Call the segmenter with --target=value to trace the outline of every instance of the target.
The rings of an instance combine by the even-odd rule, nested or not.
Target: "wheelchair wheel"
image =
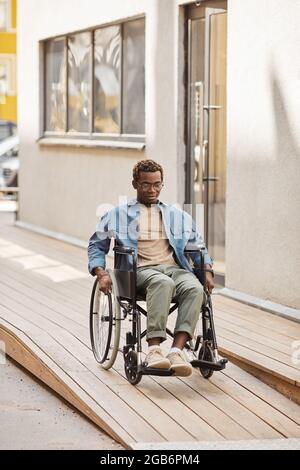
[[[207,344],[202,345],[199,352],[198,358],[199,360],[203,360],[211,362],[214,362],[214,358],[213,351],[210,345],[206,343]],[[208,379],[212,376],[214,371],[211,369],[207,367],[199,367],[200,372],[203,377],[207,379]]]
[[[100,291],[98,281],[96,280],[93,287],[90,305],[90,335],[92,348],[96,361],[101,364],[102,368],[107,369],[111,368],[115,361],[119,349],[120,333],[120,323],[121,315],[120,306],[118,301],[116,281],[112,272],[109,273],[112,279],[112,292],[107,295]]]
[[[125,371],[126,376],[129,382],[133,385],[137,385],[140,381],[142,377],[142,375],[138,370],[137,358],[137,354],[135,351],[131,350],[126,354],[124,363]]]

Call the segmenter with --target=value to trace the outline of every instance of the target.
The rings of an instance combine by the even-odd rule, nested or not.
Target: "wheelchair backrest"
[[[118,287],[118,295],[127,299],[131,299],[136,296],[136,292],[135,273],[132,271],[123,271],[115,268],[114,272],[116,280]]]

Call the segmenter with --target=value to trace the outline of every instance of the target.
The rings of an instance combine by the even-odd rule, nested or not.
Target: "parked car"
[[[0,120],[0,142],[14,135],[16,135],[17,131],[17,127],[15,123],[11,121],[4,120]]]
[[[2,163],[0,170],[0,185],[1,187],[1,182],[3,187],[18,187],[18,180],[19,162],[19,158],[17,157],[13,157]]]
[[[16,135],[12,135],[7,138],[0,141],[0,187],[17,187],[18,183],[18,179],[19,161],[18,155],[19,137]]]

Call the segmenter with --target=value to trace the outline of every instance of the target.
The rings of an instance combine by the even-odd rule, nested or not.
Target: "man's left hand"
[[[212,273],[208,272],[206,272],[205,285],[206,289],[210,292],[214,289],[214,279]]]

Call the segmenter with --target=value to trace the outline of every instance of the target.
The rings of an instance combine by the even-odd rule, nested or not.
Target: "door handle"
[[[196,128],[196,141],[199,146],[203,142],[204,136],[204,121],[203,117],[204,99],[204,86],[203,82],[199,81],[195,83],[195,106]]]
[[[202,146],[202,150],[203,166],[203,174],[205,174],[207,165],[207,153],[208,141],[206,140],[204,140]],[[203,179],[204,181],[204,178]]]
[[[222,106],[216,105],[205,105],[204,104],[203,109],[208,110],[215,110],[222,109]]]
[[[208,177],[203,177],[203,181],[206,182],[215,182],[220,180],[220,178],[215,176],[212,176]]]

